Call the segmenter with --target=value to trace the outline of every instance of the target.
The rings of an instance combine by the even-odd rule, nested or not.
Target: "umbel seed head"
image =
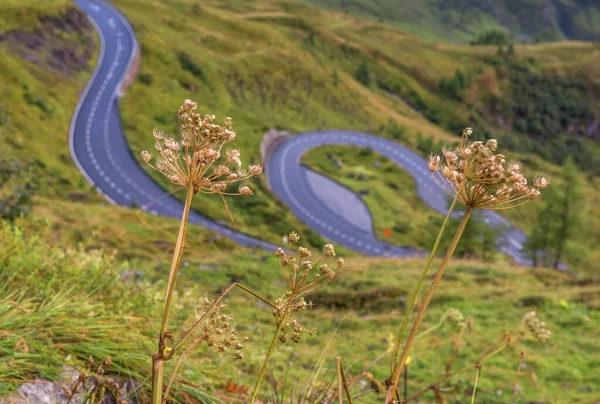
[[[520,165],[516,163],[508,163],[504,155],[496,153],[498,142],[494,139],[488,140],[485,144],[481,141],[469,142],[468,138],[474,131],[470,128],[466,128],[463,132],[462,141],[455,150],[451,150],[446,147],[442,148],[442,155],[430,155],[428,159],[428,165],[435,182],[445,193],[470,207],[493,210],[507,209],[521,205],[540,196],[542,190],[551,184],[545,177],[538,177],[534,180],[532,188],[527,185],[527,180],[522,174]]]
[[[194,193],[201,192],[207,194],[217,193],[228,195],[241,195],[248,196],[254,194],[248,186],[239,186],[236,192],[228,193],[228,184],[238,183],[250,177],[259,175],[263,172],[261,165],[250,165],[247,170],[242,169],[241,153],[238,149],[223,150],[224,146],[232,142],[237,134],[233,131],[232,118],[226,118],[223,126],[214,123],[215,115],[205,115],[203,119],[200,114],[196,113],[197,103],[186,99],[179,110],[178,116],[181,123],[180,128],[180,139],[169,137],[161,130],[156,129],[152,132],[155,139],[155,148],[158,153],[153,165],[151,161],[153,156],[146,150],[141,153],[142,160],[161,173],[173,183],[185,187],[192,186]],[[214,169],[211,168],[223,155],[226,159]]]

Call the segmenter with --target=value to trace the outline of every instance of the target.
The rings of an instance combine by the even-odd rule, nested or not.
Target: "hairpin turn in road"
[[[78,103],[72,119],[69,138],[71,155],[78,168],[90,183],[111,203],[126,206],[150,206],[146,209],[152,214],[179,218],[183,210],[182,202],[170,195],[165,196],[165,190],[152,180],[130,152],[120,121],[117,96],[124,77],[135,56],[137,45],[133,28],[119,11],[107,3],[97,0],[76,0],[77,4],[90,18],[101,38],[101,51],[96,68]],[[435,210],[445,214],[447,201],[443,192],[436,187],[429,174],[425,160],[413,152],[394,142],[368,134],[339,130],[329,130],[293,135],[281,142],[270,155],[267,168],[268,180],[274,193],[288,206],[299,219],[323,236],[347,248],[372,256],[394,256],[405,257],[422,253],[414,248],[397,246],[378,240],[372,231],[366,231],[349,222],[321,201],[310,188],[308,181],[309,170],[300,164],[300,155],[317,146],[340,144],[367,147],[389,158],[408,171],[416,180],[418,195]],[[527,237],[523,232],[511,226],[509,222],[495,212],[484,211],[484,220],[492,227],[506,227],[499,240],[500,249],[522,265],[532,265],[522,249]],[[190,222],[220,233],[241,245],[273,251],[278,246],[233,230],[192,210],[190,214]]]

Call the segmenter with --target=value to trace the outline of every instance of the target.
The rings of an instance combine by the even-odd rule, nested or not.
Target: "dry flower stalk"
[[[168,136],[161,130],[156,129],[152,132],[155,139],[155,148],[158,153],[152,165],[153,156],[147,151],[142,151],[141,156],[144,161],[175,184],[187,189],[186,198],[168,280],[157,353],[153,354],[152,395],[152,404],[161,404],[165,362],[173,357],[176,349],[190,334],[189,331],[174,349],[166,347],[166,340],[173,337],[167,330],[172,296],[183,253],[186,232],[193,195],[198,193],[251,196],[253,191],[246,185],[240,185],[236,191],[228,191],[228,186],[261,174],[263,168],[258,165],[250,165],[247,169],[243,169],[239,150],[233,149],[222,149],[236,138],[231,118],[227,118],[223,126],[215,124],[215,115],[207,115],[203,118],[196,111],[197,103],[186,99],[179,110],[178,117],[181,122],[179,139]],[[210,332],[226,331],[230,320],[229,316],[221,315],[220,320],[213,318],[222,307],[211,307],[212,313],[206,313],[209,323],[201,331],[202,335],[199,340],[211,344],[219,351],[226,351],[233,335],[223,336],[216,339]],[[211,320],[220,322],[218,327],[212,328]],[[242,356],[237,349],[234,356]],[[194,329],[198,328],[203,324],[197,324]]]
[[[521,166],[516,163],[507,163],[505,156],[497,153],[498,144],[495,139],[490,139],[484,144],[478,141],[470,143],[468,139],[473,132],[472,128],[465,128],[459,145],[454,151],[444,147],[441,155],[431,155],[427,161],[434,180],[443,191],[454,199],[427,263],[422,273],[400,327],[397,338],[391,368],[388,393],[385,402],[388,404],[393,402],[402,370],[427,309],[474,209],[500,210],[514,208],[539,197],[542,190],[549,185],[549,181],[543,177],[535,178],[533,187],[527,187],[527,181],[521,172]],[[416,298],[425,278],[452,210],[457,201],[463,203],[467,208],[449,247],[418,312],[399,359],[397,355],[402,342],[403,333]]]
[[[314,337],[317,329],[308,330],[290,315],[313,307],[312,301],[306,302],[305,296],[317,289],[324,286],[341,274],[353,269],[343,269],[345,262],[340,256],[334,261],[337,271],[333,269],[325,262],[328,258],[334,260],[336,255],[334,247],[330,244],[326,244],[323,248],[322,254],[316,261],[312,261],[313,253],[307,248],[299,246],[295,255],[278,248],[275,254],[279,259],[280,269],[288,287],[287,291],[275,301],[275,307],[273,312],[277,325],[277,329],[262,365],[250,400],[250,404],[254,403],[257,397],[259,388],[267,368],[268,363],[278,340],[282,343],[287,342],[288,338],[295,342],[299,342],[303,333],[307,333]],[[296,232],[291,232],[286,239],[291,244],[297,244],[300,238]]]

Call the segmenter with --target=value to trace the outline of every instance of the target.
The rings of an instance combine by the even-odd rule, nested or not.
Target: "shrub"
[[[204,79],[204,72],[202,68],[198,64],[193,61],[188,53],[184,52],[180,52],[177,56],[181,67],[185,70],[188,71],[197,78]]]
[[[147,85],[151,85],[153,81],[152,75],[148,73],[143,73],[139,75],[139,81],[144,84]]]

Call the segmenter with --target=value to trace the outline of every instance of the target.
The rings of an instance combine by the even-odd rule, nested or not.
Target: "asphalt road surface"
[[[122,130],[118,109],[118,94],[124,76],[135,55],[137,47],[135,35],[129,23],[113,6],[98,0],[75,0],[77,4],[90,18],[101,36],[101,51],[98,64],[78,104],[72,119],[70,135],[70,149],[72,158],[87,180],[111,203],[126,206],[149,206],[145,209],[155,215],[180,218],[183,208],[182,202],[169,195],[165,196],[165,190],[150,178],[131,153]],[[429,174],[425,160],[413,152],[391,141],[363,133],[335,130],[304,133],[290,137],[277,146],[269,158],[267,170],[272,190],[293,212],[298,218],[320,234],[335,243],[370,256],[411,256],[423,252],[412,248],[397,246],[378,240],[373,233],[351,223],[316,197],[308,182],[309,170],[300,164],[300,156],[311,148],[323,145],[343,144],[367,147],[389,158],[412,174],[416,180],[418,195],[435,210],[446,214],[447,197],[435,185]],[[518,264],[531,265],[522,250],[526,238],[523,232],[511,226],[507,220],[494,212],[485,211],[485,221],[492,227],[507,226],[499,242],[500,250],[514,258]],[[192,210],[190,214],[190,222],[220,233],[241,245],[274,251],[277,246],[233,230]]]

